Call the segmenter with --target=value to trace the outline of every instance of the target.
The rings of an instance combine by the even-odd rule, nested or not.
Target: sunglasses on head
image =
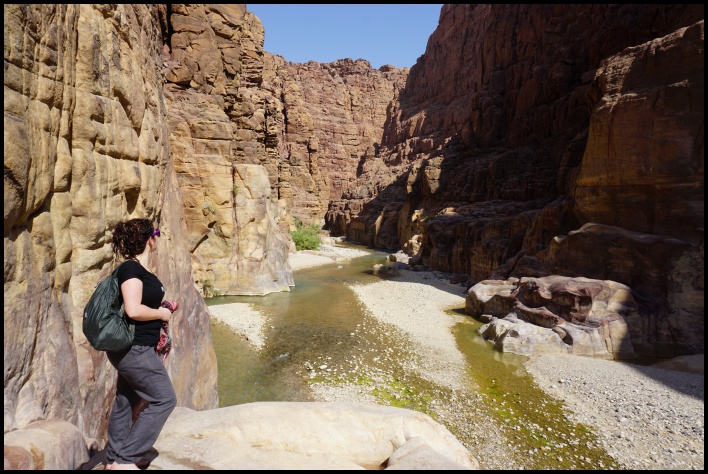
[[[156,229],[149,237],[150,238],[154,236],[159,237],[160,235],[160,229]]]

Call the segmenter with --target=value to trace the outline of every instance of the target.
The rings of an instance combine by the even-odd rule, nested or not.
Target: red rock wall
[[[279,137],[280,197],[286,199],[293,215],[308,223],[324,225],[323,217],[330,202],[340,199],[344,191],[351,186],[362,172],[362,163],[376,155],[382,141],[383,127],[388,117],[390,105],[404,85],[408,70],[385,66],[377,70],[364,60],[343,59],[327,64],[320,64],[313,61],[303,64],[290,63],[279,57],[274,57],[272,62],[266,61],[266,75],[272,75],[278,80],[264,81],[263,87],[280,99],[281,114],[286,113],[288,118],[277,121],[283,134]]]
[[[630,276],[625,268],[637,254],[624,244],[613,251],[627,254],[627,264],[595,274],[594,266],[540,252],[587,222],[598,222],[636,232],[661,235],[686,241],[694,250],[691,257],[680,251],[673,258],[693,261],[680,291],[659,290],[660,299],[646,304],[649,316],[640,335],[646,353],[702,352],[702,338],[686,340],[674,330],[684,323],[666,321],[670,314],[684,314],[694,330],[698,310],[693,293],[702,291],[702,273],[696,269],[702,260],[703,230],[703,25],[702,5],[446,5],[442,8],[439,26],[430,38],[426,51],[410,71],[403,93],[392,104],[378,153],[361,163],[362,175],[343,192],[341,200],[331,202],[326,218],[329,227],[353,240],[418,255],[423,263],[435,269],[469,274],[473,283],[487,278],[562,272],[566,275],[618,280],[636,288],[645,298],[652,286],[639,275],[641,268],[657,276],[661,288],[670,288],[673,271],[652,259]],[[601,256],[607,249],[585,250]]]

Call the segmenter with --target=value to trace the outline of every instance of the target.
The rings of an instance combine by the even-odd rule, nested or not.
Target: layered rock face
[[[292,205],[292,213],[306,222],[322,225],[329,203],[340,200],[344,191],[351,186],[362,172],[362,164],[376,154],[382,142],[383,128],[390,114],[390,104],[398,97],[408,75],[408,68],[400,69],[386,65],[377,70],[372,69],[368,61],[345,59],[326,64],[320,64],[313,61],[303,64],[288,63],[275,56],[275,75],[281,84],[279,89],[265,83],[263,87],[272,87],[273,95],[282,97],[282,106],[287,115],[287,121],[283,121],[284,154],[280,157],[283,174],[290,168],[292,178],[289,184],[290,194],[284,195]]]
[[[587,145],[572,192],[574,213],[584,226],[549,241],[548,247],[535,255],[527,254],[519,259],[516,270],[523,274],[579,274],[624,282],[635,291],[643,317],[633,321],[632,343],[640,353],[664,356],[702,352],[704,347],[703,162],[703,71],[695,65],[703,60],[702,49],[704,25],[702,21],[664,37],[626,50],[605,60],[599,69],[588,93],[589,104],[593,107]]]
[[[342,194],[343,201],[331,203],[326,219],[329,228],[359,242],[391,249],[402,249],[432,268],[469,274],[473,283],[484,279],[557,274],[618,281],[634,289],[644,318],[637,342],[641,353],[664,356],[703,352],[702,303],[696,297],[703,294],[703,7],[690,5],[446,5],[424,55],[410,71],[404,91],[394,100],[378,152],[361,164],[362,175]],[[612,240],[611,249],[580,227],[593,222],[619,229]],[[659,239],[671,246],[661,255],[651,254],[652,243]],[[648,235],[643,239],[624,239],[624,231]],[[577,244],[582,252],[567,248],[571,241]]]
[[[168,12],[170,35],[164,54],[166,80],[165,95],[170,117],[170,138],[178,179],[183,195],[195,281],[205,294],[262,294],[290,289],[292,281],[285,256],[291,243],[279,238],[264,238],[271,233],[261,233],[260,252],[244,254],[240,242],[259,238],[238,223],[234,210],[241,190],[235,166],[244,164],[261,165],[267,172],[270,185],[270,195],[259,212],[287,236],[298,218],[305,224],[324,225],[324,215],[331,200],[337,199],[361,171],[361,164],[379,148],[391,103],[404,85],[408,70],[386,66],[374,71],[366,60],[345,59],[328,64],[294,64],[263,51],[264,32],[259,20],[241,5],[172,5]]]
[[[90,349],[82,333],[82,310],[98,281],[110,271],[113,262],[110,243],[114,226],[120,220],[133,217],[151,218],[163,231],[156,262],[151,264],[167,290],[166,297],[178,300],[182,309],[175,316],[171,325],[174,341],[168,368],[177,391],[179,404],[197,409],[217,407],[216,366],[206,305],[193,285],[189,251],[183,243],[187,233],[181,199],[169,152],[167,111],[164,103],[160,53],[163,42],[159,26],[165,23],[164,7],[143,5],[5,5],[5,37],[4,262],[4,432],[43,429],[75,446],[76,435],[100,440],[104,436],[115,389],[115,373],[103,354]],[[55,468],[74,468],[66,463],[89,452],[73,450],[57,456],[60,464],[50,464]],[[15,459],[25,460],[42,454],[18,446]]]
[[[263,81],[263,29],[258,20],[245,10],[245,5],[174,5],[168,8],[169,32],[163,56],[165,60],[165,100],[169,115],[170,144],[186,220],[188,248],[192,256],[194,282],[206,297],[221,294],[243,294],[258,295],[289,290],[294,284],[287,257],[292,243],[287,232],[292,222],[286,200],[278,197],[281,178],[274,99],[258,87]],[[275,138],[273,144],[267,141],[270,132]],[[266,151],[269,144],[273,151]]]

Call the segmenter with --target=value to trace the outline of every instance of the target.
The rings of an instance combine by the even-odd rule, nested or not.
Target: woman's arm
[[[121,290],[123,298],[124,308],[127,315],[131,318],[137,321],[143,321],[156,320],[169,321],[171,314],[169,309],[162,307],[155,309],[150,308],[142,303],[143,282],[138,278],[130,278],[121,285]]]

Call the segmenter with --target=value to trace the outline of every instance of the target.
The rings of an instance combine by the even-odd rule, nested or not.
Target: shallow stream
[[[356,384],[378,403],[409,408],[424,412],[445,425],[475,454],[495,436],[480,427],[480,419],[491,420],[499,435],[515,454],[512,468],[539,469],[597,469],[618,467],[587,428],[569,421],[562,406],[538,388],[522,366],[526,357],[496,352],[476,331],[482,324],[467,316],[454,330],[458,348],[468,360],[469,388],[462,393],[439,386],[406,369],[411,352],[407,338],[394,327],[380,323],[369,316],[347,284],[364,284],[381,279],[371,271],[374,264],[385,264],[388,254],[366,248],[372,254],[351,260],[295,271],[295,286],[290,291],[262,296],[231,296],[208,299],[207,304],[247,303],[268,316],[264,347],[259,353],[222,323],[212,321],[212,336],[218,364],[218,386],[220,407],[258,401],[315,401],[310,384]],[[449,313],[465,316],[464,308],[450,308]],[[481,456],[477,456],[483,468],[489,468]]]

